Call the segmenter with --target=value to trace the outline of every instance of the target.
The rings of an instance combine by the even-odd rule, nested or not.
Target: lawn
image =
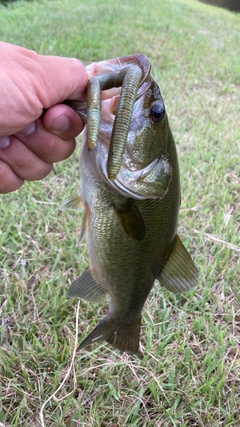
[[[104,343],[76,354],[73,362],[77,316],[78,333],[84,338],[106,313],[107,307],[66,299],[66,292],[72,280],[89,265],[85,242],[75,246],[82,214],[74,211],[61,212],[59,207],[66,198],[78,191],[80,174],[78,160],[81,148],[81,136],[75,153],[68,160],[55,165],[54,171],[43,181],[27,183],[17,192],[1,196],[0,211],[0,311],[1,319],[0,342],[0,427],[123,427],[217,427],[240,426],[240,236],[240,125],[240,15],[200,3],[196,0],[137,1],[85,0],[40,1],[34,2],[15,2],[6,7],[0,4],[0,40],[21,45],[43,54],[74,56],[86,63],[136,53],[144,53],[151,59],[153,76],[160,85],[178,150],[181,174],[182,200],[179,223],[179,233],[200,271],[199,283],[196,289],[188,294],[175,296],[158,285],[154,287],[144,308],[141,337],[142,358],[120,353]],[[65,377],[65,382],[56,394],[52,396]]]

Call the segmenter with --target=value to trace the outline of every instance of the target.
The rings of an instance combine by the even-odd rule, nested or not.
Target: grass
[[[240,385],[239,381],[240,359],[240,292],[239,288],[240,214],[239,188],[240,182],[239,150],[240,76],[240,15],[202,4],[196,0],[138,1],[122,1],[120,6],[117,2],[97,0],[56,0],[32,2],[17,2],[6,7],[0,6],[0,40],[25,46],[44,54],[75,56],[86,63],[137,52],[148,54],[152,64],[152,74],[160,85],[177,145],[181,171],[182,193],[179,232],[200,270],[199,288],[189,294],[175,296],[158,286],[153,289],[144,309],[141,339],[144,354],[142,359],[119,353],[104,344],[78,354],[69,377],[55,398],[51,399],[44,408],[44,420],[47,427],[116,427],[120,426],[195,427],[217,427],[240,426]],[[39,414],[41,406],[58,387],[68,370],[74,349],[76,304],[66,299],[66,290],[71,282],[89,263],[84,241],[78,249],[75,244],[81,220],[78,213],[69,214],[59,211],[59,204],[78,189],[80,172],[78,162],[81,145],[79,137],[78,148],[70,159],[56,165],[53,173],[41,182],[26,183],[18,192],[1,196],[0,248],[0,304],[1,316],[0,345],[0,427],[30,427],[41,426]],[[79,334],[86,336],[106,312],[106,308],[80,301]]]

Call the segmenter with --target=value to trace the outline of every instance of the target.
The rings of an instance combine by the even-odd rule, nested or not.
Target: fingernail
[[[51,130],[59,132],[66,132],[70,127],[70,122],[69,118],[65,115],[61,115],[53,121],[51,128]]]
[[[19,133],[25,136],[30,135],[33,133],[34,133],[34,132],[36,128],[36,123],[34,122],[32,123],[21,131]]]
[[[0,137],[0,148],[5,148],[9,146],[10,142],[10,137],[8,136],[2,136],[4,137]]]

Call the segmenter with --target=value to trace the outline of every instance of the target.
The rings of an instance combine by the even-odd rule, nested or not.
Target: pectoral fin
[[[77,242],[77,246],[85,236],[87,230],[88,222],[89,210],[87,205],[86,204],[84,211],[83,219],[82,220],[80,232],[78,236]]]
[[[137,240],[143,240],[146,234],[145,225],[141,214],[139,210],[136,206],[133,201],[129,200],[125,204],[120,206],[114,205],[114,210],[126,234],[131,238]]]
[[[90,270],[88,267],[82,274],[82,275],[76,278],[72,283],[70,287],[67,292],[67,298],[74,297],[82,298],[88,301],[99,303],[103,302],[106,298],[106,293],[104,289],[97,283]]]
[[[83,208],[83,202],[81,197],[78,193],[77,195],[72,196],[66,199],[60,207],[61,210],[66,210],[70,209],[79,210]]]
[[[175,239],[174,245],[167,261],[157,278],[163,286],[164,286],[169,290],[174,293],[179,293],[186,292],[190,290],[196,286],[198,278],[198,271],[189,254],[187,250],[182,243],[178,235]]]
[[[80,232],[77,241],[77,245],[79,245],[79,244],[84,237],[86,233],[88,221],[88,215],[89,211],[88,207],[83,201],[80,195],[78,194],[67,198],[60,207],[61,210],[69,210],[67,209],[79,210],[84,208],[84,213],[81,226]]]

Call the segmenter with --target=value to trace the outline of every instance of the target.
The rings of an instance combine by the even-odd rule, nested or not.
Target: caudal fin
[[[82,349],[87,346],[96,342],[102,341],[106,341],[111,344],[114,348],[118,349],[124,352],[128,352],[132,353],[139,354],[139,345],[141,322],[141,318],[138,319],[131,323],[123,322],[116,321],[112,316],[108,314],[78,347],[77,351]]]

